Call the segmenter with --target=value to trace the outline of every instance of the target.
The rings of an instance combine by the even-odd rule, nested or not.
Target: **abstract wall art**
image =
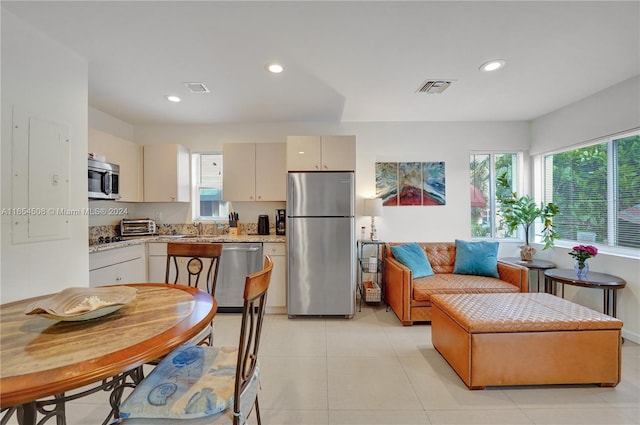
[[[379,162],[375,164],[376,188],[376,197],[382,198],[384,206],[423,206],[446,205],[445,178],[445,162]]]
[[[381,162],[376,164],[375,174],[376,180],[376,197],[382,199],[384,206],[398,206],[398,163],[394,162]]]

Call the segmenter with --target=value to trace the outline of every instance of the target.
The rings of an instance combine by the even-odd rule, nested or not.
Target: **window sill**
[[[609,255],[623,258],[636,259],[640,259],[640,249],[620,247],[612,247],[596,243],[583,242],[564,240],[558,240],[554,243],[554,247],[567,249],[570,250],[575,246],[580,245],[594,245],[598,250],[599,254]],[[531,245],[535,245],[536,249],[541,250],[544,245],[538,242],[536,242]]]
[[[596,243],[581,242],[564,240],[559,240],[554,243],[554,247],[570,250],[575,246],[580,244],[585,245],[590,244],[595,246],[600,254],[632,259],[640,259],[640,249],[620,247],[611,247]],[[492,238],[472,237],[471,241],[483,241],[498,242],[501,244],[512,244],[518,246],[524,245],[524,240],[499,238]],[[530,244],[540,252],[544,246],[541,242],[533,242]]]

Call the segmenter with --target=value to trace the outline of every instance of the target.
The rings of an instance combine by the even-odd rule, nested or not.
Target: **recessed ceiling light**
[[[495,71],[505,66],[505,61],[500,59],[495,59],[497,60],[492,60],[484,63],[478,68],[482,71],[487,72]]]
[[[176,103],[181,101],[181,98],[177,96],[173,95],[169,95],[165,97],[169,101]]]
[[[281,64],[277,63],[269,63],[265,65],[265,69],[271,73],[278,74],[282,72],[283,72],[283,67]]]

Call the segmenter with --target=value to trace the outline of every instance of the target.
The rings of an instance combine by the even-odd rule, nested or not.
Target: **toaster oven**
[[[147,219],[122,219],[120,226],[120,234],[124,237],[129,236],[133,236],[154,235],[157,233],[156,228],[156,224],[153,220]]]

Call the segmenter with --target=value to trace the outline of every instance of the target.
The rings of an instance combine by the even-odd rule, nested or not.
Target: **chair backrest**
[[[200,278],[206,266],[206,288],[208,293],[215,297],[215,292],[220,260],[222,253],[223,245],[214,243],[167,243],[167,256],[165,278],[165,283],[171,283],[177,284],[180,277],[181,268],[178,264],[179,259],[188,259],[184,268],[188,276],[187,286],[198,287]],[[172,264],[175,271],[175,278],[173,282],[169,279]],[[203,259],[211,260],[207,268]]]
[[[244,289],[244,301],[236,373],[234,405],[234,412],[240,412],[240,395],[250,383],[257,366],[259,345],[266,305],[266,299],[273,266],[273,260],[265,254],[263,269],[246,277]]]

